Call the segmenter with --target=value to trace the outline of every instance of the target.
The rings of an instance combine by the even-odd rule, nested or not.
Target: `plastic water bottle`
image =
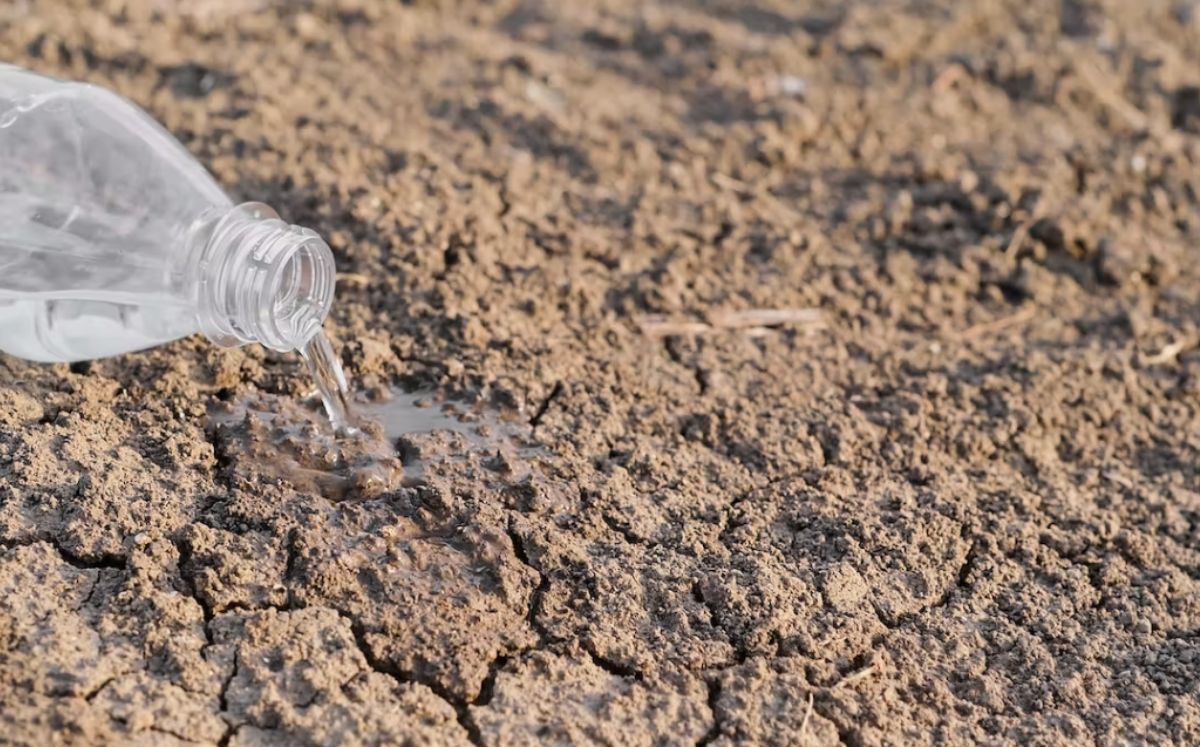
[[[146,348],[200,331],[221,347],[256,342],[278,351],[303,350],[315,369],[330,365],[331,351],[320,330],[334,297],[335,265],[327,244],[313,231],[284,223],[270,207],[254,202],[235,206],[215,181],[169,133],[129,100],[93,85],[58,80],[0,64],[0,350],[29,360],[52,362],[93,359]],[[344,380],[331,382],[345,392]]]

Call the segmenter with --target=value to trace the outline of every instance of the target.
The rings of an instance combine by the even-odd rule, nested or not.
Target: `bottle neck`
[[[244,203],[228,210],[204,215],[193,228],[189,256],[189,275],[200,328],[216,345],[229,347],[256,342],[279,352],[300,349],[320,328],[332,305],[336,272],[332,253],[320,236],[308,229],[283,222],[271,208],[260,203]]]

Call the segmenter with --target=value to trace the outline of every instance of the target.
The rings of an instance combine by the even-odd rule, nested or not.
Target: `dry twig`
[[[1112,79],[1097,65],[1090,61],[1077,59],[1074,67],[1078,76],[1102,104],[1118,114],[1134,130],[1145,131],[1150,129],[1150,122],[1145,114],[1126,99]]]
[[[714,330],[709,325],[702,322],[694,322],[675,320],[663,315],[645,315],[637,318],[637,323],[643,333],[652,337],[699,335],[708,333]]]
[[[734,329],[752,327],[767,327],[788,324],[818,324],[822,322],[822,316],[819,310],[811,308],[794,308],[790,309],[752,309],[741,311],[719,313],[711,317],[711,324],[716,327]]]
[[[1015,257],[1026,237],[1030,226],[1029,222],[1023,222],[1016,227],[1004,252],[1005,256],[1009,258]]]
[[[336,273],[336,282],[359,286],[364,286],[370,284],[370,279],[365,275],[357,273]]]
[[[702,335],[729,330],[735,330],[752,337],[762,336],[770,333],[774,328],[786,325],[821,326],[825,322],[819,309],[807,308],[788,309],[752,309],[740,311],[715,313],[705,322],[667,317],[663,315],[645,315],[637,318],[637,323],[644,334],[654,337],[673,336]]]
[[[874,661],[860,669],[847,675],[830,687],[831,691],[854,683],[867,677],[874,673],[876,666]]]
[[[807,743],[808,729],[814,706],[814,696],[810,691],[808,698],[807,708],[799,730],[799,742],[803,744]]]
[[[1157,353],[1144,357],[1141,361],[1143,365],[1152,366],[1169,364],[1177,362],[1178,356],[1182,353],[1196,346],[1196,340],[1186,337],[1182,337],[1166,345]]]
[[[1008,316],[987,322],[974,325],[962,331],[958,337],[964,339],[971,339],[985,334],[994,333],[1028,320],[1036,314],[1036,306],[1030,305]]]

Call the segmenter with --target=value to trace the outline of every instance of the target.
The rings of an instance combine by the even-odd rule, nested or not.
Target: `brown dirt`
[[[0,59],[117,88],[161,119],[237,196],[262,200],[329,237],[343,276],[331,324],[352,378],[365,390],[398,385],[524,417],[542,450],[505,452],[446,431],[405,438],[398,453],[412,479],[354,486],[344,501],[262,462],[263,424],[219,425],[209,413],[259,396],[287,402],[309,388],[299,359],[252,348],[222,352],[197,339],[89,365],[45,367],[0,357],[0,736],[4,744],[850,744],[1200,744],[1200,267],[1200,9],[1191,2],[726,2],[263,2],[141,0],[20,2],[0,8]],[[826,323],[730,328],[729,311],[816,306]]]

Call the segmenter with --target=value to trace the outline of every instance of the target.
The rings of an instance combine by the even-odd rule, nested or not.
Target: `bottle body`
[[[0,351],[37,361],[87,360],[141,349],[201,331],[223,345],[257,341],[278,349],[295,349],[320,326],[332,298],[333,263],[327,247],[314,233],[286,225],[266,206],[235,206],[222,189],[170,134],[131,102],[95,86],[55,80],[0,64]]]
[[[172,318],[162,321],[163,308],[141,301],[134,303],[98,301],[21,299],[10,301],[0,300],[0,351],[36,362],[70,362],[95,359],[144,349],[197,332],[190,316],[177,308],[165,309]]]

